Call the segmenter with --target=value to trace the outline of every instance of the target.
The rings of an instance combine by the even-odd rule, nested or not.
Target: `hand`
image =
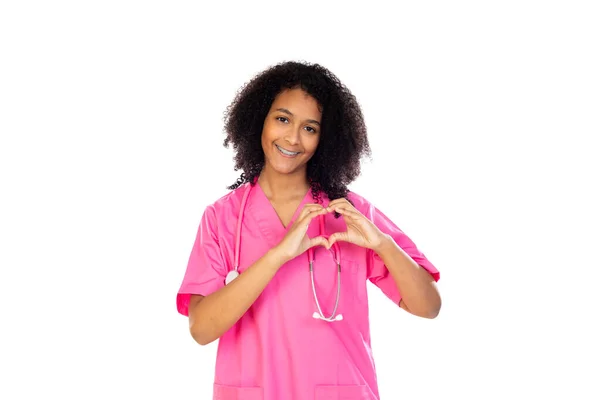
[[[330,202],[327,208],[328,212],[336,211],[341,214],[347,226],[347,231],[334,233],[329,238],[329,248],[337,241],[345,241],[363,247],[374,250],[380,247],[384,242],[386,238],[385,234],[367,218],[352,206],[352,204],[343,198],[339,198]]]
[[[321,245],[329,250],[330,247],[326,237],[318,236],[311,239],[307,235],[308,228],[312,220],[317,216],[326,214],[328,211],[321,204],[306,204],[298,217],[291,227],[286,235],[276,247],[284,262],[291,260],[314,246]]]

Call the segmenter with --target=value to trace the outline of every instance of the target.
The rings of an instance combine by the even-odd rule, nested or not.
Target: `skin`
[[[258,183],[282,218],[283,225],[287,226],[297,206],[310,188],[306,178],[307,164],[314,154],[318,146],[320,138],[320,122],[322,117],[317,101],[300,89],[284,90],[276,97],[265,118],[261,138],[262,149],[265,155],[265,166],[259,177]],[[278,146],[288,151],[300,153],[293,157],[287,157],[278,150]]]
[[[189,306],[190,335],[201,345],[205,345],[217,339],[236,323],[252,305],[277,272],[285,263],[315,246],[331,247],[336,241],[344,241],[373,250],[381,257],[402,294],[401,307],[412,314],[426,318],[435,318],[441,306],[441,300],[434,281],[430,274],[417,264],[387,235],[383,233],[369,220],[344,199],[335,199],[325,208],[318,204],[306,204],[295,221],[290,220],[310,187],[306,177],[307,164],[317,149],[321,134],[320,130],[321,112],[316,100],[300,89],[283,90],[275,99],[264,121],[261,142],[265,158],[265,166],[258,179],[259,184],[279,216],[284,227],[292,224],[282,241],[270,250],[228,285],[207,296],[192,295]],[[307,231],[312,220],[318,216],[336,211],[343,216],[348,230],[331,235],[328,240],[322,237],[308,238]],[[276,146],[298,154],[292,157],[283,156]]]
[[[425,269],[420,266],[388,235],[382,232],[367,218],[357,210],[345,199],[337,199],[329,203],[326,211],[331,212],[336,211],[342,215],[347,227],[345,232],[334,233],[329,237],[328,246],[338,241],[345,241],[372,250],[378,254],[391,274],[402,296],[399,306],[412,314],[425,318],[435,318],[438,314],[441,307],[441,298],[434,279]]]

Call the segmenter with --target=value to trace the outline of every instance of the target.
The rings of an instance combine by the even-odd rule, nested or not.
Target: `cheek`
[[[273,140],[272,136],[272,130],[268,128],[270,127],[267,125],[265,125],[262,132],[261,137],[261,141],[263,149],[266,149]]]
[[[261,139],[264,145],[271,143],[277,139],[280,135],[280,133],[277,126],[270,122],[265,122],[263,126],[263,130],[262,132]]]

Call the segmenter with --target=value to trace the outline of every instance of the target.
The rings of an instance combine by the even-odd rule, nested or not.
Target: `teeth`
[[[299,154],[299,152],[290,152],[276,145],[277,148],[284,154],[289,156],[293,156]]]

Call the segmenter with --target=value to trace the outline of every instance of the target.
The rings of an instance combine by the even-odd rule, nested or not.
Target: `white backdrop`
[[[600,76],[598,10],[589,1],[405,2],[392,6],[375,1],[352,6],[344,2],[250,2],[246,4],[154,1],[54,2],[5,1],[0,4],[0,266],[1,334],[0,349],[0,399],[210,399],[217,343],[201,348],[189,336],[187,319],[176,312],[175,299],[204,207],[224,194],[238,174],[232,168],[231,150],[223,148],[222,116],[237,89],[263,68],[286,59],[315,61],[331,69],[356,95],[364,110],[374,157],[351,188],[377,205],[401,227],[440,270],[443,307],[437,320],[418,319],[397,308],[371,284],[370,289],[373,341],[382,399],[598,399],[598,347],[599,190]]]

